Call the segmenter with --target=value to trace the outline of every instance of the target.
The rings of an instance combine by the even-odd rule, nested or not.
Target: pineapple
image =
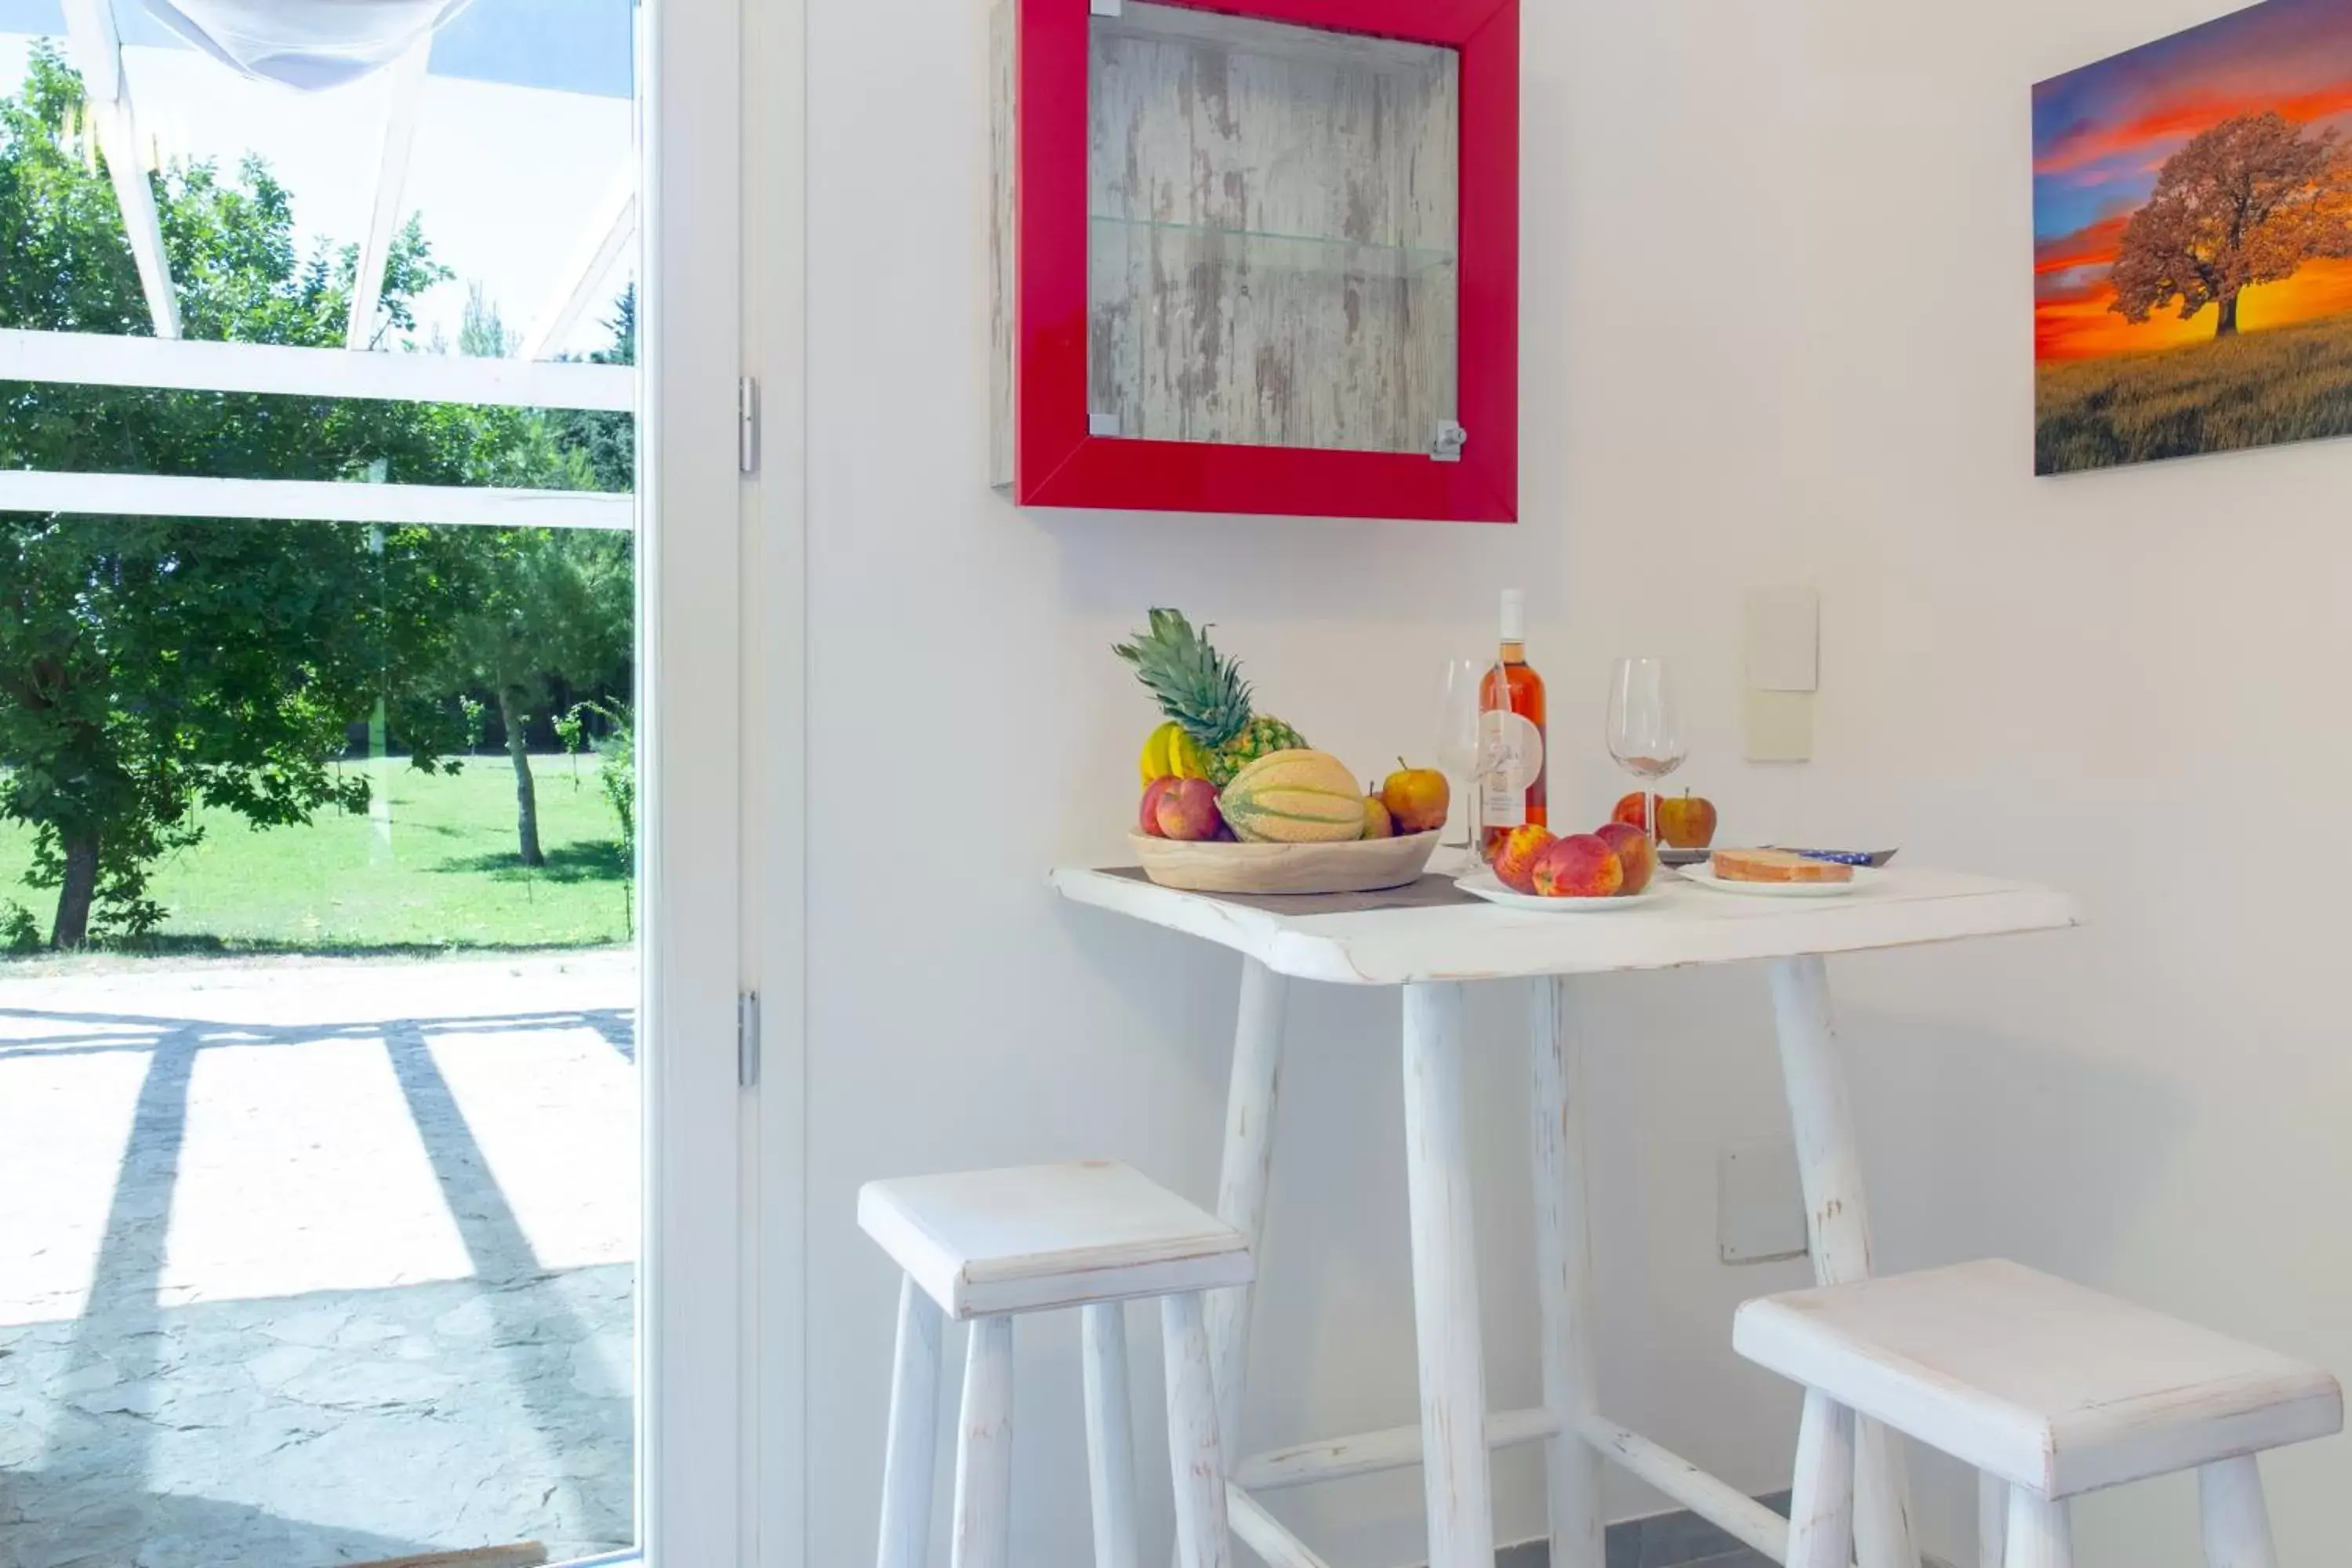
[[[1276,752],[1306,748],[1306,740],[1285,721],[1253,712],[1251,687],[1241,677],[1237,663],[1219,654],[1178,610],[1154,607],[1150,613],[1150,629],[1113,650],[1135,667],[1139,679],[1150,690],[1165,715],[1194,741],[1207,756],[1207,778],[1220,790],[1250,762]]]

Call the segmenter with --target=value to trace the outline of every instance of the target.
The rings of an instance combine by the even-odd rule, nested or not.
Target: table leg
[[[1216,1211],[1220,1219],[1242,1232],[1255,1255],[1262,1246],[1284,1039],[1284,1009],[1288,981],[1253,958],[1244,962],[1226,1115],[1226,1127]],[[1228,1464],[1241,1457],[1241,1411],[1245,1386],[1254,1286],[1243,1286],[1208,1293],[1205,1316],[1224,1452]]]
[[[1410,984],[1403,999],[1404,1102],[1415,1319],[1418,1347],[1430,1568],[1495,1568],[1486,1397],[1467,1139],[1464,987],[1457,983]]]
[[[1601,1458],[1578,1431],[1577,1422],[1597,1410],[1585,1142],[1583,1053],[1568,979],[1531,981],[1532,1146],[1535,1186],[1536,1257],[1541,1319],[1544,1403],[1562,1429],[1547,1442],[1547,1490],[1552,1568],[1602,1568]]]
[[[1871,1276],[1871,1237],[1855,1136],[1822,957],[1811,955],[1776,960],[1770,967],[1771,990],[1786,1092],[1807,1206],[1810,1249],[1819,1284],[1850,1283]],[[1920,1568],[1912,1525],[1908,1476],[1898,1436],[1874,1421],[1858,1421],[1855,1436],[1855,1549],[1860,1568]]]

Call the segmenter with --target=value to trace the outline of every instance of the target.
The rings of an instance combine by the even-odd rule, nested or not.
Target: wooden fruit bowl
[[[1440,837],[1433,833],[1326,844],[1267,844],[1181,841],[1129,834],[1142,870],[1157,885],[1192,891],[1245,894],[1310,894],[1367,891],[1411,883],[1423,872]]]

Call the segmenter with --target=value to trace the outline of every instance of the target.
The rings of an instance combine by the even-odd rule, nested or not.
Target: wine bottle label
[[[1525,715],[1494,709],[1484,714],[1481,821],[1484,827],[1515,827],[1526,824],[1528,791],[1542,772],[1545,746],[1542,731]]]

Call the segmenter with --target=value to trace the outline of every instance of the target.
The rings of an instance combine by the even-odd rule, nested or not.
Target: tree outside
[[[450,767],[461,747],[463,699],[488,691],[499,709],[510,758],[520,754],[530,712],[550,692],[625,694],[629,667],[629,540],[529,531],[0,514],[0,816],[33,832],[33,884],[57,890],[47,938],[55,947],[151,931],[166,913],[147,893],[158,858],[192,846],[223,812],[256,827],[290,828],[323,810],[364,810],[367,776],[338,767],[352,726],[379,710],[412,768]],[[625,416],[0,383],[0,466],[53,470],[593,489],[628,488],[631,437]],[[0,101],[0,326],[143,334],[148,315],[109,180],[65,146],[82,93],[76,75],[43,50],[17,99]],[[340,347],[357,258],[351,246],[297,256],[288,197],[259,162],[249,159],[229,177],[205,164],[152,176],[186,334],[198,339]],[[410,300],[446,277],[414,220],[393,247],[378,334],[398,342],[415,327]],[[527,765],[519,775],[518,855],[541,859]],[[614,355],[633,350],[633,304],[621,301]]]

